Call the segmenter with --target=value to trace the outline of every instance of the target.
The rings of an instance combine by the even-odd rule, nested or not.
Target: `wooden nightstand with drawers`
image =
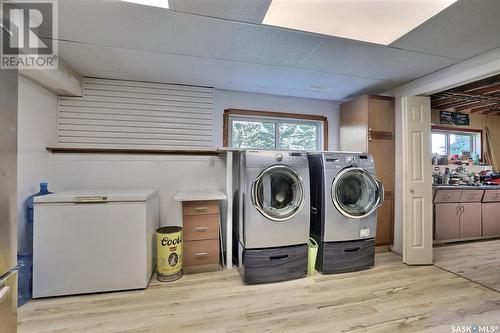
[[[221,243],[220,236],[220,201],[227,198],[221,191],[185,191],[177,193],[174,199],[182,202],[183,230],[183,269],[186,274],[193,273],[211,271],[217,270],[220,266],[220,247]]]

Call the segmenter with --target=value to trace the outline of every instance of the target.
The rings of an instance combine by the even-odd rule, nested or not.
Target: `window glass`
[[[251,121],[235,120],[232,122],[231,137],[232,148],[244,148],[267,149],[272,149],[276,146],[275,139],[275,126],[274,122]]]
[[[451,133],[449,137],[450,139],[450,154],[453,155],[455,154],[462,155],[463,152],[471,152],[472,148],[472,139],[471,135],[452,134]]]
[[[322,122],[317,121],[299,120],[283,118],[283,119],[272,118],[244,117],[234,116],[230,118],[230,126],[229,130],[230,144],[231,148],[263,149],[307,150],[321,150],[323,142],[322,137]]]
[[[481,148],[482,144],[481,140],[482,140],[481,132],[471,132],[452,130],[449,131],[438,129],[432,131],[432,153],[443,156],[444,155],[462,155],[469,152],[472,157],[478,155],[480,158],[482,153]]]
[[[283,149],[308,150],[316,150],[318,140],[317,125],[290,123],[279,123],[279,148]]]
[[[432,136],[432,153],[434,154],[445,155],[447,154],[446,143],[446,135],[442,133],[433,133]]]

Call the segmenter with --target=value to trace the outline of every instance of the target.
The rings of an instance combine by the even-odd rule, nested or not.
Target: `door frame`
[[[409,96],[427,96],[437,92],[445,90],[495,75],[500,73],[500,48],[469,59],[418,79],[396,88],[385,93],[385,95],[395,97],[396,105],[396,154],[402,157],[396,161],[396,176],[399,178],[404,170],[401,159],[403,159],[402,152],[402,130],[401,103],[402,97]],[[394,242],[391,251],[402,256],[403,254],[403,240],[406,236],[401,232],[406,221],[402,213],[403,203],[402,204],[403,190],[402,181],[400,177],[395,186],[395,205]]]

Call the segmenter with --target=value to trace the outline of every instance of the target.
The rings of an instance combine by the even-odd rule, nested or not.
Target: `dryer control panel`
[[[244,152],[247,167],[263,167],[276,164],[281,164],[293,166],[298,167],[304,167],[308,166],[308,160],[306,152],[294,151],[286,151],[264,150],[248,150]]]
[[[324,152],[323,155],[323,161],[325,168],[341,169],[347,167],[359,167],[367,169],[370,169],[374,167],[374,160],[372,155],[362,153],[334,152]]]

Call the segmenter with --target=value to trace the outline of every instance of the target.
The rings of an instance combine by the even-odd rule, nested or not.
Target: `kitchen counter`
[[[500,185],[483,185],[479,186],[459,185],[433,185],[433,189],[436,190],[451,190],[455,189],[460,190],[498,190],[500,189]]]

